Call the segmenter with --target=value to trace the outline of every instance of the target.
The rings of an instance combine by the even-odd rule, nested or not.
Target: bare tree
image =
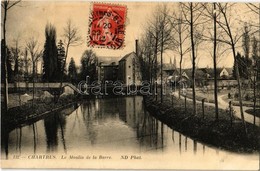
[[[147,47],[154,50],[153,55],[154,53],[154,58],[153,56],[154,62],[152,66],[152,70],[154,71],[152,75],[152,76],[154,79],[153,86],[155,86],[155,91],[154,95],[156,95],[156,101],[157,99],[157,91],[158,93],[157,87],[158,69],[158,62],[159,44],[159,15],[158,17],[159,12],[159,8],[157,7],[156,11],[154,12],[153,19],[149,21],[148,25],[147,30],[149,37],[153,39],[154,43],[154,45],[150,47]]]
[[[246,5],[250,10],[256,14],[260,15],[260,8],[260,4],[258,4],[259,6],[255,5],[257,4],[252,3],[246,3]]]
[[[183,4],[179,3],[179,12],[178,14],[174,13],[170,17],[170,21],[173,29],[174,34],[173,35],[172,40],[176,46],[176,48],[172,49],[180,56],[179,65],[179,79],[181,79],[182,75],[182,65],[184,56],[191,50],[190,46],[187,46],[189,36],[188,29],[189,28],[187,24],[185,24],[185,22],[183,18],[183,14],[181,9],[180,11],[182,5]],[[179,98],[180,100],[181,90],[181,86],[179,86]]]
[[[3,65],[4,69],[4,73],[3,74],[5,78],[4,85],[4,103],[5,113],[7,113],[8,109],[8,80],[7,67],[6,62],[7,58],[7,54],[6,37],[6,25],[8,10],[9,10],[13,7],[19,3],[20,3],[20,0],[19,1],[15,1],[5,0],[1,2],[1,5],[3,9],[3,45],[4,49],[2,51],[2,55],[1,55],[3,59],[4,63]]]
[[[26,43],[27,50],[29,51],[31,57],[32,65],[32,73],[33,89],[33,97],[32,106],[34,106],[35,86],[35,78],[36,64],[39,59],[42,55],[42,51],[39,51],[39,47],[38,42],[34,37],[31,37]]]
[[[13,48],[14,54],[14,59],[15,63],[14,70],[15,79],[17,82],[18,90],[20,90],[19,79],[20,78],[19,73],[19,52],[20,54],[19,45],[20,35],[19,35],[13,40],[15,44],[14,50]],[[19,105],[21,105],[21,98],[20,91],[18,92],[19,100]]]
[[[64,73],[66,65],[67,58],[70,46],[77,46],[81,44],[82,43],[81,38],[79,35],[79,31],[77,27],[73,26],[71,19],[70,18],[67,22],[65,27],[64,28],[64,37],[65,49],[65,60],[62,69],[62,74],[60,84],[60,92],[62,92],[62,86],[64,75]]]
[[[205,22],[207,21],[199,20],[201,17],[203,13],[204,8],[202,3],[196,3],[190,2],[188,3],[180,3],[182,4],[182,8],[181,9],[185,19],[186,24],[188,24],[190,33],[190,38],[192,61],[192,84],[193,104],[193,115],[196,115],[197,110],[196,103],[196,88],[195,79],[196,61],[196,50],[198,46],[197,46],[199,42],[198,39],[200,36],[199,26]]]
[[[217,74],[217,57],[218,59],[217,52],[217,48],[219,47],[217,43],[217,18],[219,15],[218,13],[217,15],[216,5],[215,1],[213,4],[204,4],[204,13],[203,15],[207,18],[209,18],[212,22],[213,20],[213,29],[210,26],[207,30],[213,30],[213,34],[212,36],[211,31],[209,31],[209,37],[205,36],[204,34],[204,37],[207,37],[206,40],[207,41],[213,41],[213,53],[210,53],[213,58],[214,77],[214,94],[215,112],[215,119],[218,120],[219,113],[218,106],[218,91]]]
[[[154,47],[155,42],[151,32],[145,32],[145,33],[142,38],[140,42],[138,48],[139,46],[141,64],[142,75],[142,79],[145,80],[149,80],[151,84],[152,82],[153,84],[153,72],[154,62],[153,49],[150,47]]]
[[[231,47],[233,56],[234,57],[235,67],[236,77],[238,85],[239,102],[240,108],[241,118],[244,126],[244,130],[247,135],[247,133],[246,122],[245,122],[243,110],[243,105],[241,93],[241,86],[239,73],[237,60],[236,57],[236,44],[240,38],[242,36],[238,34],[234,34],[232,30],[231,29],[231,24],[230,26],[231,21],[230,20],[230,16],[228,15],[234,4],[224,3],[218,3],[216,4],[220,12],[222,17],[223,17],[223,21],[221,20],[217,20],[218,25],[223,29],[226,34],[227,38],[223,37],[223,39],[220,39],[218,40],[227,44]]]
[[[160,62],[160,70],[161,70],[160,74],[161,86],[163,81],[162,75],[163,59],[163,54],[165,50],[167,50],[171,49],[172,44],[171,37],[171,33],[172,29],[170,23],[168,19],[169,14],[169,11],[166,5],[162,5],[164,6],[158,6],[155,11],[153,17],[152,15],[152,20],[149,20],[147,25],[146,35],[148,42],[146,41],[144,42],[149,43],[147,42],[152,43],[144,48],[146,48],[146,52],[150,52],[148,54],[152,56],[152,52],[154,56],[149,59],[148,59],[152,65],[151,70],[154,71],[151,77],[155,79],[154,80],[157,80],[158,72],[158,55],[160,54],[161,59]],[[160,92],[161,96],[161,103],[163,100],[163,95],[162,97],[163,92],[162,87]],[[155,95],[157,92],[157,82],[155,81],[153,84],[155,83],[156,88],[156,92]],[[142,43],[143,45],[146,43]],[[157,97],[156,95],[156,99],[157,101]]]
[[[172,45],[171,36],[172,32],[172,28],[168,18],[169,14],[169,11],[166,5],[164,5],[158,10],[160,10],[159,17],[159,29],[161,34],[160,35],[160,40],[161,48],[160,46],[161,67],[161,71],[160,75],[161,79],[160,78],[161,86],[161,92],[160,90],[161,98],[161,103],[163,103],[163,55],[164,51],[170,49]]]

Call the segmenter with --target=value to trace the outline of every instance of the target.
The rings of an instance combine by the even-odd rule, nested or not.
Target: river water
[[[118,161],[126,160],[130,158],[139,162],[129,168],[179,168],[188,169],[192,168],[225,169],[259,169],[259,154],[242,154],[234,153],[222,150],[202,144],[173,130],[153,117],[144,109],[142,96],[135,97],[128,97],[97,99],[90,100],[90,103],[84,103],[75,108],[71,108],[58,113],[52,114],[34,123],[17,128],[13,130],[9,133],[8,146],[2,145],[2,160],[14,160],[14,156],[18,155],[24,159],[36,158],[40,155],[44,155],[48,154],[60,157],[59,154],[74,158],[88,157],[92,158],[94,154],[101,159],[106,159]],[[108,163],[102,167],[107,168],[114,167]],[[153,167],[149,164],[144,164],[148,161],[158,166]]]

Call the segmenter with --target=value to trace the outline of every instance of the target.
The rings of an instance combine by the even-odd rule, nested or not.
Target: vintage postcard
[[[23,1],[1,0],[1,168],[74,169],[131,169],[240,170],[259,170],[260,125],[260,3],[210,2],[163,2],[93,1]]]

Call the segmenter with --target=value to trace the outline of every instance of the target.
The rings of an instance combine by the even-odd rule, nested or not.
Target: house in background
[[[118,80],[122,81],[125,85],[129,85],[134,84],[138,86],[141,85],[141,80],[142,82],[141,76],[140,63],[137,56],[135,52],[131,52],[123,57],[123,58],[119,60],[118,73]]]
[[[212,68],[207,68],[200,68],[196,69],[195,74],[195,82],[196,86],[200,87],[207,86],[211,88],[213,88],[214,84],[214,69]],[[217,74],[218,84],[220,87],[231,86],[235,86],[237,81],[233,80],[232,73],[232,68],[226,68],[222,67],[224,68],[217,68],[216,72]],[[192,69],[190,68],[186,69],[183,69],[182,76],[181,80],[180,78],[179,81],[179,82],[183,82],[188,86],[186,87],[191,87],[192,83]]]
[[[232,71],[233,73],[232,68],[223,68],[219,74],[219,77],[223,79],[228,79],[232,78]]]
[[[218,80],[227,79],[232,79],[232,68],[228,68],[222,67],[224,68],[216,68],[217,78]],[[206,74],[207,74],[209,79],[213,79],[214,77],[214,69],[212,68],[201,68],[202,71]]]

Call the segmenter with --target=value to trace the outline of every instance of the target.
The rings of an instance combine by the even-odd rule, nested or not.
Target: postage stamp
[[[112,49],[119,49],[123,47],[124,46],[125,30],[125,24],[127,7],[122,5],[112,4],[94,3],[92,7],[92,11],[90,16],[89,25],[89,34],[88,45],[91,47],[100,47]]]

